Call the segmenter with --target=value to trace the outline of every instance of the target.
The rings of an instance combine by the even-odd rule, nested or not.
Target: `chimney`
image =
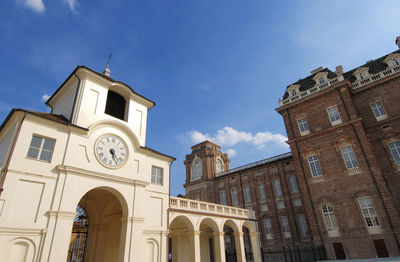
[[[400,49],[400,36],[397,37],[395,42],[399,49]]]
[[[323,70],[323,67],[319,67],[319,68],[312,70],[311,73],[312,75],[317,73]]]
[[[338,65],[336,68],[335,74],[338,75],[343,75],[343,69],[342,65]]]

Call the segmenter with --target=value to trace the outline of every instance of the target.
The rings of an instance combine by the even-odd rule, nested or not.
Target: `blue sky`
[[[177,158],[172,167],[171,195],[184,193],[185,170],[183,161],[191,146],[206,138],[222,145],[222,150],[231,154],[231,168],[290,151],[285,143],[286,133],[281,116],[274,110],[288,85],[309,75],[310,71],[321,66],[334,70],[337,65],[343,65],[344,72],[395,50],[394,40],[400,33],[400,1],[350,1],[346,0],[326,1],[299,1],[173,0],[151,0],[143,1],[121,0],[5,0],[0,3],[0,54],[1,62],[0,79],[0,120],[3,121],[12,107],[43,111],[48,111],[43,100],[54,92],[77,65],[85,65],[97,71],[103,71],[109,53],[113,54],[111,61],[111,76],[115,79],[127,83],[137,92],[156,102],[156,107],[150,110],[148,117],[147,146]]]

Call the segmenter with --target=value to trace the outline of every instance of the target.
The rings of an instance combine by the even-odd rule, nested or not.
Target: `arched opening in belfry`
[[[125,117],[125,111],[126,101],[124,97],[117,93],[113,91],[109,90],[108,92],[106,104],[105,113],[112,116],[122,120],[126,120]]]
[[[118,261],[122,261],[125,248],[125,241],[126,223],[122,223],[122,218],[126,217],[127,210],[126,203],[122,206],[116,192],[107,188],[96,188],[86,193],[79,202],[77,209],[77,220],[74,224],[71,237],[67,262],[95,262]],[[85,245],[78,243],[85,238]]]
[[[220,261],[219,256],[220,256],[219,247],[219,233],[217,224],[211,218],[206,218],[201,222],[200,227],[200,239],[201,261],[204,262],[213,262]]]
[[[194,228],[192,222],[188,218],[184,216],[179,216],[174,218],[170,224],[169,236],[171,240],[170,242],[171,246],[171,255],[172,261],[176,262],[195,261],[194,255],[195,257]]]

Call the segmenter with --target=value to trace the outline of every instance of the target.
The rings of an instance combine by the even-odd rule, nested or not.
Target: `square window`
[[[375,117],[377,121],[379,121],[383,120],[387,118],[387,115],[384,109],[383,105],[381,101],[377,101],[379,102],[373,103],[371,104],[371,108]]]
[[[307,118],[302,118],[297,120],[300,132],[302,136],[305,135],[309,134],[310,133],[308,123],[306,119]]]
[[[332,126],[334,126],[342,123],[342,121],[338,110],[336,106],[326,109]]]
[[[27,157],[29,158],[50,162],[52,157],[53,152],[55,143],[55,140],[38,136],[33,134],[32,139],[28,150]]]
[[[261,204],[261,212],[267,212],[269,209],[267,204],[263,204],[262,206]]]
[[[292,202],[294,207],[298,207],[303,205],[302,204],[301,199],[293,199],[293,201]]]
[[[154,184],[159,185],[163,185],[163,169],[159,167],[153,166],[152,165],[152,170],[151,183]]]

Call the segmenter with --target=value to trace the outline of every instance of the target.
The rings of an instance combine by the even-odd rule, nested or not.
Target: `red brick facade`
[[[276,110],[283,116],[292,154],[281,158],[268,160],[218,174],[210,166],[214,165],[218,155],[229,165],[227,156],[221,153],[217,145],[207,142],[192,147],[193,152],[186,157],[185,164],[187,168],[186,193],[189,198],[194,198],[195,194],[200,194],[201,200],[221,203],[221,190],[226,193],[226,204],[232,205],[232,189],[237,188],[239,206],[255,210],[259,225],[263,247],[275,249],[288,245],[324,244],[329,258],[368,258],[380,256],[399,256],[400,220],[400,52],[397,51],[343,74],[340,66],[336,72],[321,68],[312,73],[312,75],[289,86],[280,107]],[[204,167],[202,178],[196,181],[190,181],[192,160],[196,157],[201,159]],[[303,213],[307,218],[307,234],[301,229],[299,217]],[[289,179],[293,175],[300,191],[291,193]],[[272,237],[268,237],[264,225],[266,218],[271,220]],[[282,217],[288,217],[290,236],[285,232],[281,222]],[[275,179],[281,183],[282,195],[276,194],[274,187]],[[258,184],[263,184],[265,191],[265,199],[260,199]],[[301,199],[301,206],[296,207],[292,204],[294,199]],[[249,186],[251,197],[245,195],[246,186]],[[261,211],[261,206],[268,204],[268,211]]]

